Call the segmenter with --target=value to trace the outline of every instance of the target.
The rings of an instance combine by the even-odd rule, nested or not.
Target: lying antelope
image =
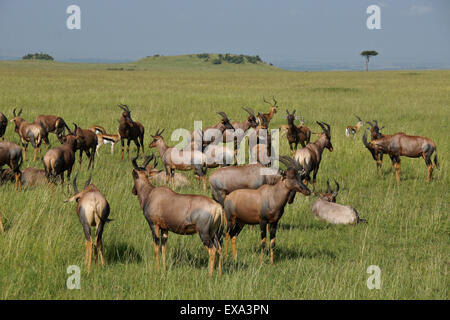
[[[110,213],[110,207],[108,202],[104,196],[95,185],[91,184],[90,185],[91,177],[86,181],[84,188],[80,193],[78,190],[76,181],[78,173],[73,180],[73,186],[75,194],[65,202],[77,201],[77,206],[76,211],[80,222],[82,225],[86,241],[86,253],[85,260],[88,266],[88,272],[90,272],[92,257],[92,252],[94,247],[95,262],[97,262],[98,250],[99,250],[102,267],[106,264],[103,253],[103,249],[102,236],[105,223],[112,221],[108,217]],[[91,233],[91,227],[96,227],[96,235],[95,246],[93,243]]]
[[[1,141],[0,144],[0,169],[5,165],[9,166],[13,172],[15,177],[15,186],[16,190],[20,190],[21,188],[20,171],[20,167],[23,161],[22,156],[22,151],[21,147],[16,144],[11,142]]]
[[[381,138],[367,142],[367,132],[365,132],[363,138],[363,142],[366,148],[370,151],[373,158],[377,163],[378,172],[381,173],[382,159],[382,154],[388,154],[391,158],[396,175],[397,182],[400,182],[400,177],[401,165],[400,167],[401,156],[416,158],[423,157],[428,168],[427,181],[431,181],[433,169],[434,167],[431,158],[433,153],[435,153],[434,161],[436,168],[439,168],[438,158],[437,157],[436,144],[429,138],[422,136],[410,136],[402,132],[391,135],[386,135]]]
[[[48,132],[50,132],[54,133],[58,136],[64,135],[65,133],[65,128],[69,129],[63,118],[53,115],[39,115],[34,119],[34,123],[39,124],[42,122],[45,126],[47,128],[48,126]]]
[[[98,139],[95,133],[88,129],[81,129],[74,123],[75,128],[74,129],[74,134],[78,137],[79,141],[79,145],[77,146],[79,150],[79,158],[80,168],[81,170],[83,151],[89,159],[88,170],[90,169],[91,165],[94,166],[94,161],[98,143]]]
[[[302,182],[304,171],[297,162],[288,157],[280,157],[280,161],[285,164],[287,168],[285,176],[274,185],[265,184],[256,190],[250,189],[239,189],[232,192],[226,196],[224,204],[227,220],[227,225],[225,249],[225,255],[227,254],[228,242],[231,237],[233,254],[235,261],[237,258],[236,239],[243,227],[247,224],[254,225],[259,223],[261,232],[261,262],[263,261],[266,238],[267,226],[269,226],[270,238],[270,263],[273,264],[276,233],[278,222],[283,215],[285,206],[289,199],[292,191],[309,195],[310,191]]]
[[[8,124],[8,120],[6,116],[2,113],[0,111],[0,139],[1,137],[3,142],[4,140],[4,135]]]
[[[335,181],[336,186],[336,190],[332,191],[327,179],[327,193],[314,193],[320,197],[315,202],[312,207],[312,212],[315,217],[326,221],[333,224],[353,224],[363,222],[367,223],[367,221],[359,218],[358,212],[352,207],[339,204],[335,203],[339,190],[339,184]]]
[[[114,152],[114,146],[120,139],[120,135],[118,134],[107,134],[105,129],[103,127],[99,126],[92,126],[88,129],[92,131],[97,135],[98,143],[96,149],[96,154],[99,155],[98,151],[101,146],[105,144],[110,144],[111,146],[111,154],[115,153]]]
[[[147,170],[143,167],[139,167],[135,157],[132,162],[134,168],[132,172],[134,183],[132,193],[137,196],[145,218],[151,230],[153,237],[156,262],[156,268],[159,269],[159,253],[161,244],[163,270],[166,268],[166,246],[169,231],[183,235],[190,235],[198,233],[209,254],[209,276],[212,276],[216,255],[220,256],[218,270],[220,276],[221,274],[222,257],[221,238],[225,222],[225,215],[222,208],[219,204],[207,197],[202,195],[191,195],[179,194],[166,187],[155,187],[149,182]],[[145,162],[148,163],[154,155],[146,158]]]
[[[278,170],[267,168],[258,162],[257,164],[249,164],[242,166],[232,166],[220,168],[211,174],[209,178],[213,199],[218,202],[223,206],[224,204],[225,197],[233,191],[239,189],[257,189],[265,184],[275,185],[282,179],[282,173]],[[264,175],[262,170],[266,170]]]
[[[361,118],[356,115],[355,116],[358,120],[357,124],[354,126],[347,126],[345,132],[345,134],[348,138],[351,135],[355,135],[363,125]]]
[[[118,132],[120,137],[122,154],[122,161],[124,154],[124,144],[125,138],[127,141],[127,158],[129,161],[129,149],[131,141],[133,141],[137,148],[137,155],[139,155],[140,148],[141,146],[144,153],[144,136],[145,130],[143,125],[139,122],[133,121],[131,117],[131,112],[128,106],[120,104],[119,106],[123,111],[122,115],[119,121],[119,125]]]
[[[311,133],[310,129],[303,125],[296,126],[294,122],[297,117],[295,115],[296,109],[291,115],[287,109],[286,109],[288,124],[288,130],[286,134],[288,142],[290,147],[291,153],[294,153],[297,149],[298,142],[303,147],[310,142]]]
[[[318,125],[322,128],[323,132],[318,134],[319,138],[315,142],[307,144],[304,148],[297,150],[294,157],[306,171],[307,182],[311,180],[310,176],[310,172],[313,171],[313,185],[316,181],[316,178],[322,158],[322,153],[326,147],[331,153],[333,151],[333,147],[331,143],[331,136],[330,127],[327,123],[321,122],[316,121]]]
[[[165,171],[157,169],[157,161],[155,156],[153,163],[151,164],[148,162],[146,160],[142,166],[147,170],[149,181],[153,184],[157,186],[165,185],[167,182],[167,176]],[[175,188],[179,188],[186,187],[190,186],[190,182],[188,178],[184,175],[175,171],[173,179],[173,183]]]
[[[202,180],[204,193],[206,190],[206,172],[207,168],[205,156],[201,151],[195,150],[180,150],[175,147],[168,147],[162,136],[164,129],[160,130],[158,129],[155,134],[151,136],[154,140],[150,143],[149,148],[157,148],[164,166],[166,173],[168,183],[170,178],[172,187],[174,184],[173,175],[175,170],[187,171],[188,170],[194,170],[197,180]]]
[[[37,152],[41,153],[40,147],[42,142],[49,145],[48,134],[48,126],[47,129],[41,121],[39,124],[26,122],[23,118],[20,117],[22,110],[22,108],[17,115],[16,113],[16,109],[14,109],[13,112],[14,117],[10,121],[15,123],[15,131],[19,136],[21,140],[24,152],[24,160],[26,160],[27,150],[28,145],[30,141],[34,149],[34,154],[33,161],[36,161]]]
[[[77,149],[79,142],[78,138],[76,135],[69,131],[69,134],[60,137],[62,144],[60,147],[48,150],[43,159],[44,168],[47,179],[50,182],[56,182],[56,177],[59,176],[61,180],[61,184],[64,184],[64,172],[67,171],[67,177],[70,183],[70,177],[75,159],[75,153]]]
[[[45,175],[45,170],[31,167],[20,170],[20,181],[22,186],[28,186],[43,185],[48,183],[47,179]],[[0,184],[7,182],[13,182],[15,178],[15,175],[12,169],[0,169]]]

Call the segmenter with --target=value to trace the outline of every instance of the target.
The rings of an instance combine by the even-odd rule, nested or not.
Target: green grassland
[[[336,179],[342,187],[337,202],[353,206],[368,223],[355,226],[335,226],[313,219],[310,209],[316,197],[296,196],[295,202],[287,207],[279,224],[274,266],[270,266],[268,254],[263,264],[259,263],[259,227],[246,226],[238,238],[238,262],[234,263],[230,256],[224,262],[224,276],[207,278],[208,256],[198,236],[169,235],[167,272],[155,271],[151,234],[136,197],[132,195],[131,161],[120,161],[120,148],[118,144],[112,157],[108,146],[104,146],[97,157],[92,181],[104,193],[110,204],[112,222],[106,225],[103,237],[107,266],[94,265],[89,275],[84,262],[84,237],[73,203],[62,203],[69,197],[66,188],[37,187],[16,192],[12,184],[0,186],[0,208],[3,214],[6,232],[0,235],[0,299],[340,299],[448,299],[449,277],[449,159],[450,71],[308,72],[289,72],[265,65],[238,66],[210,65],[201,69],[171,65],[166,68],[152,57],[136,63],[114,65],[61,63],[32,61],[0,62],[0,111],[11,117],[13,108],[23,108],[22,117],[31,122],[37,114],[59,114],[71,125],[73,121],[83,128],[95,124],[104,126],[109,132],[116,133],[121,110],[116,105],[123,102],[130,107],[134,119],[143,123],[146,129],[144,153],[149,154],[150,135],[160,128],[165,128],[165,137],[171,146],[170,132],[178,127],[192,130],[194,120],[202,120],[205,127],[220,120],[215,111],[225,111],[232,120],[242,120],[247,114],[240,108],[247,105],[258,111],[269,111],[261,97],[276,95],[280,108],[270,125],[274,129],[285,123],[285,109],[296,109],[313,131],[319,131],[316,120],[328,122],[331,126],[333,152],[324,151],[317,186],[324,189],[327,179]],[[423,159],[402,158],[402,180],[397,184],[387,156],[381,177],[377,176],[375,163],[361,141],[362,131],[354,138],[345,138],[345,127],[356,123],[355,113],[365,121],[375,119],[385,126],[384,133],[403,132],[414,135],[425,135],[435,141],[441,166],[431,183],[426,183],[426,167]],[[68,265],[79,265],[82,271],[81,290],[67,290],[66,285]],[[366,271],[371,264],[381,268],[381,289],[369,290],[365,284],[369,276]],[[202,194],[192,174],[188,172],[193,186],[178,192]],[[42,167],[41,161],[31,162],[32,150],[30,145],[27,160],[22,167]],[[19,143],[19,138],[9,124],[5,139]],[[89,175],[85,160],[79,179],[81,186]],[[288,154],[289,147],[284,136],[280,148],[281,154]],[[50,135],[52,146],[60,145],[54,136]],[[78,161],[73,173],[80,171]]]

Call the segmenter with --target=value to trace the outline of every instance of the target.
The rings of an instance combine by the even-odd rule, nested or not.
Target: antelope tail
[[[435,150],[435,154],[434,161],[436,168],[439,169],[439,164],[437,154],[437,150]]]

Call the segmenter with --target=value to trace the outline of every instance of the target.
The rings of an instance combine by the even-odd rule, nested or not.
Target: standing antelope
[[[21,147],[16,144],[11,142],[1,141],[0,144],[0,169],[5,165],[9,166],[13,172],[15,176],[15,186],[16,190],[20,190],[21,188],[20,171],[20,167],[23,161],[22,156],[22,151]]]
[[[305,169],[306,173],[307,181],[310,181],[310,172],[313,171],[313,185],[316,181],[316,177],[318,172],[324,149],[327,148],[331,152],[333,151],[333,147],[331,141],[330,125],[324,122],[320,122],[316,121],[318,125],[322,128],[323,132],[318,134],[319,138],[313,143],[309,143],[304,147],[296,151],[294,156],[295,160],[299,162],[301,166]]]
[[[60,175],[61,184],[64,184],[64,172],[67,171],[67,177],[70,183],[70,177],[75,159],[75,153],[79,144],[79,138],[69,130],[69,134],[60,137],[62,145],[59,147],[48,150],[43,159],[44,168],[46,176],[49,182],[56,182],[56,177]]]
[[[49,145],[48,134],[48,126],[47,129],[41,121],[39,124],[26,122],[23,118],[20,117],[22,110],[22,108],[17,115],[16,113],[16,109],[14,109],[13,112],[14,117],[10,121],[15,123],[15,131],[19,136],[21,140],[24,152],[24,160],[26,160],[27,151],[28,143],[32,142],[31,143],[34,149],[34,154],[33,161],[36,161],[37,152],[41,153],[40,147],[43,140],[45,144]]]
[[[69,131],[69,128],[65,122],[64,119],[58,116],[54,115],[39,115],[34,119],[34,123],[39,124],[42,122],[47,128],[48,126],[48,132],[50,132],[55,133],[58,137],[65,134],[65,131],[66,127]]]
[[[277,102],[274,97],[272,97],[273,101],[273,105],[271,102],[266,101],[266,100],[263,96],[263,101],[268,104],[270,105],[270,109],[269,113],[262,114],[262,116],[266,119],[267,123],[267,125],[269,124],[277,110],[278,107]]]
[[[4,137],[3,137],[5,133],[8,123],[8,119],[7,118],[4,114],[0,112],[0,139],[1,137],[3,142],[4,141]]]
[[[428,183],[432,179],[433,165],[431,158],[433,153],[436,151],[434,161],[436,168],[439,168],[436,145],[431,139],[423,136],[410,136],[402,132],[391,135],[386,135],[381,138],[367,142],[367,132],[365,132],[363,138],[363,142],[365,146],[371,153],[373,158],[377,163],[378,172],[381,173],[382,158],[381,157],[382,154],[388,154],[391,158],[396,175],[397,182],[400,182],[400,177],[401,165],[400,167],[401,156],[416,158],[423,157],[428,168],[427,179]]]
[[[225,112],[217,112],[222,118],[218,123],[212,126],[208,127],[203,130],[197,130],[191,133],[191,143],[194,142],[199,143],[201,140],[203,147],[204,147],[214,142],[216,137],[215,135],[219,133],[219,132],[223,135],[225,131],[230,129],[234,131],[234,128]],[[227,142],[224,138],[222,142]]]
[[[335,203],[339,190],[339,184],[335,181],[336,186],[336,190],[332,191],[327,179],[327,193],[315,193],[320,197],[315,202],[312,207],[312,212],[315,217],[326,221],[333,224],[354,224],[362,222],[368,223],[365,219],[360,219],[357,211],[352,207],[339,204]]]
[[[164,129],[160,130],[158,129],[155,134],[151,136],[154,140],[150,143],[149,148],[157,148],[166,172],[168,181],[170,177],[172,187],[174,182],[174,170],[183,170],[181,171],[194,170],[197,179],[201,179],[203,183],[203,189],[206,193],[206,174],[207,166],[205,156],[201,151],[189,149],[180,150],[175,147],[168,147],[162,136]]]
[[[282,173],[278,170],[267,168],[258,162],[257,164],[249,164],[242,166],[231,166],[218,169],[210,175],[209,180],[213,199],[218,202],[223,206],[224,204],[225,197],[233,191],[239,189],[257,189],[265,184],[273,185],[282,179]],[[262,170],[265,170],[264,175]]]
[[[89,159],[88,170],[90,169],[91,165],[94,166],[95,155],[98,143],[98,139],[96,134],[92,130],[88,129],[81,129],[74,123],[75,128],[74,133],[79,139],[79,143],[78,147],[80,151],[79,156],[80,170],[82,163],[82,155],[84,151]]]
[[[156,169],[157,161],[155,156],[153,164],[148,163],[145,167],[147,171],[149,180],[152,184],[159,186],[167,183],[167,174],[162,170]],[[174,187],[177,188],[187,187],[190,186],[190,182],[188,178],[184,175],[175,171],[174,176]]]
[[[119,106],[123,111],[122,115],[119,121],[119,126],[118,131],[121,141],[122,159],[123,161],[124,151],[124,140],[127,139],[127,158],[129,161],[129,149],[131,141],[133,141],[137,147],[137,155],[139,155],[140,148],[142,145],[142,150],[144,153],[144,132],[145,134],[144,126],[140,122],[136,122],[132,120],[131,116],[131,112],[128,106],[120,104]]]
[[[301,125],[297,127],[294,122],[297,117],[295,117],[295,108],[292,114],[286,109],[288,124],[287,139],[290,147],[291,153],[294,153],[297,149],[298,142],[303,147],[310,142],[311,133],[310,129],[305,126]]]
[[[115,153],[114,152],[114,146],[120,139],[120,135],[118,134],[107,134],[105,129],[103,127],[94,125],[89,128],[89,129],[97,135],[98,143],[96,149],[96,154],[99,155],[98,149],[103,145],[106,144],[111,144],[111,154]]]
[[[86,253],[85,260],[88,266],[88,273],[90,271],[93,247],[95,251],[94,256],[95,262],[97,262],[97,256],[99,250],[102,267],[106,264],[103,253],[103,249],[102,236],[105,223],[112,221],[108,217],[110,213],[110,207],[108,202],[104,196],[95,185],[90,184],[91,176],[85,184],[84,189],[79,193],[76,182],[78,173],[76,174],[73,182],[73,186],[75,194],[65,202],[77,201],[77,206],[76,211],[80,222],[82,225],[86,242]],[[91,233],[91,227],[96,227],[96,235],[95,246],[93,243]]]
[[[237,150],[242,140],[245,136],[246,132],[251,128],[256,128],[258,125],[258,123],[253,110],[252,109],[243,107],[242,109],[246,111],[249,115],[244,121],[240,122],[235,121],[231,123],[234,129],[235,130],[225,130],[223,137],[223,142],[227,142],[234,141],[235,150]]]
[[[302,182],[302,175],[304,171],[297,162],[288,157],[280,157],[280,161],[288,167],[285,176],[274,185],[265,184],[256,190],[250,189],[239,189],[232,192],[226,196],[224,204],[227,220],[227,225],[225,249],[225,255],[227,254],[228,242],[231,237],[233,254],[235,261],[237,258],[236,239],[243,227],[247,224],[254,225],[259,223],[261,232],[261,263],[263,260],[266,241],[267,225],[269,226],[270,238],[270,263],[273,264],[274,260],[274,253],[277,225],[283,214],[285,206],[289,199],[292,191],[303,193],[305,195],[309,195],[310,191]]]
[[[225,215],[222,207],[217,203],[208,197],[201,195],[191,195],[179,194],[166,187],[155,187],[148,181],[148,175],[145,165],[149,163],[153,156],[153,153],[151,157],[147,157],[143,166],[139,167],[136,162],[137,158],[132,159],[132,163],[134,168],[132,172],[134,183],[132,193],[137,196],[145,218],[151,230],[153,236],[155,257],[157,270],[159,267],[159,253],[161,245],[163,269],[166,269],[166,245],[169,231],[183,235],[190,235],[198,233],[209,254],[209,276],[212,276],[216,255],[219,254],[219,275],[221,275],[222,256],[221,239],[222,234],[225,223]]]
[[[357,124],[354,126],[347,126],[345,132],[345,134],[348,138],[350,135],[350,134],[354,136],[359,130],[363,125],[361,118],[356,115],[355,116],[358,120]]]

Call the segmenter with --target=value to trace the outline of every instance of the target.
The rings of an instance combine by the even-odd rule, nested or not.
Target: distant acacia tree
[[[41,53],[28,54],[22,57],[23,60],[32,59],[44,60],[48,60],[52,61],[54,60],[53,57],[45,53]]]
[[[370,57],[379,55],[378,54],[378,52],[373,50],[365,50],[367,51],[362,51],[360,55],[366,58],[366,71],[368,71],[368,65],[370,58]]]

